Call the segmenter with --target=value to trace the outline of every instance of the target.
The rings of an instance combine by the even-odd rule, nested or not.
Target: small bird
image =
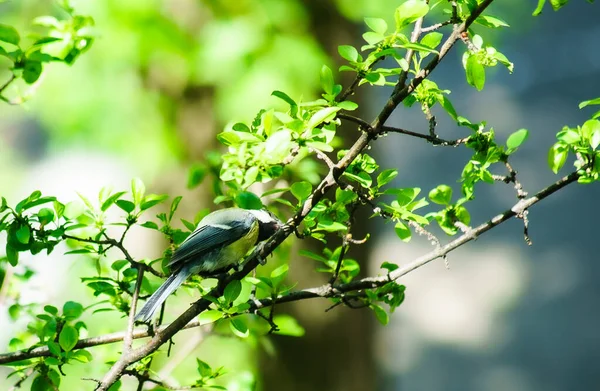
[[[175,251],[167,266],[171,269],[172,273],[162,285],[151,296],[136,316],[134,320],[145,322],[149,321],[168,296],[193,274],[213,274],[220,271],[224,271],[241,260],[254,245],[269,238],[284,224],[266,210],[255,210],[236,208],[228,208],[211,212],[201,220],[197,227]]]

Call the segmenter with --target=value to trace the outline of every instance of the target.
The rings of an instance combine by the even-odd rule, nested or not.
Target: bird
[[[181,244],[174,252],[167,266],[172,272],[167,279],[150,297],[135,317],[135,321],[148,322],[163,303],[178,287],[192,275],[196,274],[205,275],[225,271],[240,261],[256,244],[269,238],[282,227],[283,223],[267,210],[234,208],[227,208],[212,212],[203,218],[198,224],[196,228]]]

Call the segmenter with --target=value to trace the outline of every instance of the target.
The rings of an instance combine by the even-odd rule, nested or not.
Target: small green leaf
[[[123,268],[129,264],[130,263],[126,260],[117,260],[111,264],[111,269],[112,269],[117,272],[122,270]]]
[[[145,210],[150,208],[164,201],[168,198],[168,195],[161,195],[151,194],[145,197],[144,197],[142,202],[140,206],[140,210]]]
[[[226,286],[224,292],[223,296],[226,302],[226,303],[230,304],[235,300],[236,300],[240,293],[242,288],[241,283],[239,280],[233,280]]]
[[[261,199],[255,194],[251,192],[247,191],[243,191],[238,194],[235,198],[235,202],[238,207],[245,209],[262,209],[263,205]]]
[[[342,46],[338,46],[338,51],[341,57],[349,61],[353,62],[357,62],[359,59],[359,54],[357,50],[353,46],[347,45],[340,45]]]
[[[71,301],[67,301],[63,306],[63,316],[64,316],[66,320],[73,320],[79,318],[83,313],[84,309],[82,305],[80,303]]]
[[[519,129],[508,137],[506,144],[508,149],[508,153],[511,153],[517,149],[521,144],[527,140],[528,136],[528,130],[526,129]]]
[[[79,333],[77,329],[69,324],[65,324],[62,329],[59,336],[59,343],[61,347],[64,351],[70,351],[74,348],[78,341],[79,337]]]
[[[45,225],[53,221],[54,219],[54,212],[52,209],[46,208],[42,208],[37,214],[40,224]]]
[[[397,200],[400,206],[404,206],[409,204],[420,194],[421,188],[402,188],[400,189],[391,189],[393,194],[397,195]]]
[[[429,194],[429,198],[434,202],[438,204],[444,205],[448,205],[450,203],[452,196],[452,188],[446,185],[440,185],[435,188],[431,190]]]
[[[84,205],[79,200],[75,200],[66,204],[64,209],[63,216],[68,219],[75,219],[81,215],[84,211]]]
[[[556,175],[565,163],[568,155],[568,146],[560,142],[553,145],[549,151],[548,158],[548,162],[549,166]]]
[[[7,243],[6,246],[6,256],[8,261],[13,267],[17,265],[18,263],[19,254],[18,251]]]
[[[380,267],[383,269],[385,269],[389,271],[387,272],[391,272],[399,268],[399,265],[395,264],[396,263],[383,262]]]
[[[38,80],[41,75],[43,68],[41,62],[31,60],[27,60],[23,67],[23,72],[22,76],[24,81],[29,84],[32,84]]]
[[[102,203],[101,208],[102,211],[106,211],[111,206],[125,193],[123,190],[122,192],[118,192],[114,194],[109,197]]]
[[[405,26],[411,23],[424,16],[428,13],[429,9],[428,5],[425,1],[421,0],[407,0],[396,9],[395,14],[396,32],[398,32]]]
[[[16,232],[16,237],[19,242],[24,244],[28,244],[31,234],[30,227],[27,225],[23,225],[19,227],[19,228]]]
[[[379,322],[383,325],[387,325],[389,321],[389,316],[387,312],[380,306],[375,304],[371,304],[369,307],[373,310],[376,317]]]
[[[323,65],[321,69],[320,75],[321,85],[324,91],[328,94],[333,94],[334,81],[332,72],[330,68],[325,65]]]
[[[230,327],[233,333],[237,336],[241,338],[247,338],[249,335],[249,330],[245,322],[242,320],[238,318],[232,318],[230,321]]]
[[[199,374],[202,378],[210,377],[213,373],[212,369],[209,364],[197,358],[197,370]]]
[[[273,322],[277,325],[279,330],[273,333],[277,334],[298,337],[304,336],[305,332],[304,328],[301,326],[295,318],[289,315],[285,314],[281,314],[273,316]]]
[[[406,242],[410,241],[412,234],[409,228],[404,222],[400,221],[398,221],[395,226],[395,231],[398,237],[402,240]]]
[[[121,199],[116,201],[116,205],[121,209],[127,213],[131,213],[135,208],[135,204],[133,202],[126,200]]]
[[[546,0],[538,0],[537,6],[536,7],[532,14],[533,16],[537,16],[541,14],[543,7],[545,4]]]
[[[483,89],[485,82],[485,70],[484,66],[480,64],[478,59],[475,54],[471,54],[468,58],[466,64],[466,70],[467,82],[478,90],[480,91]]]
[[[561,8],[568,3],[569,0],[550,0],[550,3],[554,11],[558,11]]]
[[[309,182],[305,181],[300,181],[302,182],[297,182],[292,185],[291,188],[291,192],[294,197],[300,202],[302,202],[306,199],[308,198],[312,191],[312,186]]]
[[[138,205],[142,203],[143,197],[145,193],[145,186],[141,179],[139,178],[134,178],[131,182],[131,188],[133,200],[134,205]]]
[[[589,105],[600,105],[600,97],[597,98],[585,101],[579,103],[579,108],[581,109]]]
[[[384,19],[378,18],[368,18],[368,17],[364,19],[364,20],[367,26],[372,30],[377,33],[384,35],[388,28],[388,26]]]
[[[278,267],[272,271],[270,275],[273,286],[278,286],[283,280],[286,276],[288,272],[289,268],[289,264],[283,264]]]
[[[344,110],[348,111],[352,111],[357,109],[358,108],[358,104],[354,102],[346,100],[338,103],[337,102],[337,106]]]
[[[307,129],[312,129],[324,122],[328,122],[334,119],[337,113],[342,107],[326,107],[316,112],[310,119],[307,124]]]
[[[83,363],[87,363],[92,362],[93,358],[92,354],[88,351],[84,349],[80,349],[80,350],[75,351],[71,357],[76,360]]]
[[[223,313],[217,310],[209,310],[202,312],[198,317],[198,318],[200,325],[202,325],[212,323],[223,318]]]
[[[18,45],[20,40],[20,38],[19,34],[15,28],[11,26],[0,24],[0,41],[2,41],[10,43],[14,45]]]
[[[398,171],[395,169],[387,169],[383,171],[377,176],[377,183],[378,187],[384,186],[390,182],[398,175]]]
[[[443,34],[442,34],[438,32],[431,32],[427,34],[421,39],[421,44],[430,48],[434,49],[440,44],[443,37]]]
[[[38,375],[32,381],[30,390],[33,391],[46,391],[55,390],[56,388],[47,376]]]
[[[386,37],[381,34],[370,31],[366,32],[362,35],[364,40],[370,45],[375,45],[385,39],[385,38]]]
[[[297,111],[297,107],[298,105],[290,96],[285,93],[281,91],[277,90],[273,91],[271,95],[276,97],[284,101],[289,104],[292,109],[295,107]],[[296,114],[292,114],[293,116]]]
[[[476,20],[475,22],[489,28],[510,27],[505,21],[497,17],[489,15],[480,15]]]

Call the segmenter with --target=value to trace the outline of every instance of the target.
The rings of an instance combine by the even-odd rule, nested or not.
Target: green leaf
[[[285,314],[281,314],[273,316],[273,322],[277,325],[279,330],[273,333],[277,334],[298,337],[304,336],[305,332],[304,328],[301,326],[295,318],[289,315]]]
[[[223,313],[217,310],[209,310],[202,312],[198,317],[198,318],[200,325],[202,325],[212,323],[223,318]]]
[[[31,60],[27,60],[23,67],[23,72],[22,76],[24,81],[29,84],[32,84],[38,80],[41,75],[43,68],[41,62]]]
[[[337,106],[344,110],[348,111],[352,111],[357,109],[358,108],[358,104],[354,102],[346,100],[338,103],[337,102]]]
[[[212,376],[213,372],[212,369],[209,364],[197,358],[197,370],[200,376],[200,377],[204,378]]]
[[[131,189],[133,198],[133,202],[136,206],[137,205],[141,204],[143,197],[145,193],[145,186],[141,179],[139,178],[134,178],[131,182]]]
[[[273,286],[277,287],[283,280],[286,276],[288,272],[289,268],[289,264],[283,264],[278,267],[272,271],[270,275]]]
[[[151,194],[143,198],[143,201],[140,206],[140,210],[145,210],[150,208],[166,200],[169,196],[167,195],[161,195]]]
[[[335,232],[346,231],[348,227],[342,223],[334,221],[319,221],[317,227],[318,230],[320,230],[328,232]]]
[[[284,101],[290,105],[290,107],[298,106],[296,102],[290,97],[285,93],[281,91],[276,90],[274,91],[273,91],[271,95],[283,100]]]
[[[568,3],[569,0],[550,0],[550,3],[554,11],[558,11],[561,8]]]
[[[247,326],[244,321],[238,318],[232,318],[230,321],[230,327],[232,332],[237,336],[241,338],[247,338],[249,335],[249,330]]]
[[[75,219],[81,215],[84,211],[84,206],[81,201],[76,200],[66,204],[64,209],[63,216],[68,219]]]
[[[112,205],[125,193],[123,190],[122,192],[118,192],[114,194],[109,197],[102,203],[101,208],[102,211],[106,211]]]
[[[263,205],[261,199],[255,194],[251,192],[247,191],[243,191],[238,194],[235,198],[235,202],[238,207],[245,209],[262,209]]]
[[[387,312],[380,306],[375,304],[371,304],[369,307],[373,310],[376,317],[379,322],[383,325],[387,325],[389,321],[389,316]]]
[[[19,34],[15,28],[11,26],[0,24],[0,41],[2,41],[10,43],[14,45],[18,45],[20,40],[20,38]]]
[[[242,288],[241,283],[239,280],[233,280],[226,286],[224,292],[223,296],[226,302],[226,303],[230,304],[235,300],[236,300],[240,293]]]
[[[54,212],[52,209],[46,208],[42,208],[37,214],[40,224],[45,225],[53,221],[54,219]]]
[[[157,230],[159,229],[158,225],[154,222],[150,221],[147,221],[140,225],[143,227],[150,229]]]
[[[121,199],[116,201],[116,205],[121,209],[127,213],[131,213],[135,208],[135,204],[133,202],[126,200]]]
[[[475,22],[489,28],[510,27],[505,21],[497,17],[488,15],[480,15],[476,20]]]
[[[78,318],[83,314],[84,308],[80,303],[71,301],[67,301],[63,306],[63,316],[64,316],[66,320],[73,320]]]
[[[362,35],[364,40],[370,45],[375,45],[385,39],[385,37],[381,34],[370,31],[366,32]]]
[[[369,174],[364,171],[362,171],[357,174],[353,174],[348,172],[343,172],[343,177],[348,178],[359,183],[362,187],[366,188],[370,188],[372,184],[372,179]]]
[[[586,121],[581,127],[581,133],[585,139],[590,140],[590,145],[592,149],[596,149],[598,145],[598,137],[600,137],[600,121],[593,119]]]
[[[419,188],[402,188],[400,189],[393,189],[392,193],[397,196],[397,200],[400,206],[405,206],[412,202],[420,193],[421,189]]]
[[[398,175],[398,171],[395,169],[387,169],[383,171],[377,176],[377,183],[378,187],[384,186],[390,182]]]
[[[548,158],[548,163],[551,170],[552,170],[556,175],[565,163],[568,155],[568,146],[560,142],[553,145],[549,151]]]
[[[342,107],[327,107],[318,111],[314,114],[312,116],[309,120],[307,124],[307,129],[312,129],[324,122],[328,122],[334,119],[337,113]]]
[[[191,167],[188,172],[188,177],[187,188],[192,189],[198,186],[205,178],[208,170],[205,164],[199,163],[194,163]]]
[[[118,272],[119,271],[121,271],[124,267],[128,265],[130,263],[126,260],[117,260],[111,264],[111,269],[112,269]]]
[[[387,272],[391,272],[399,268],[399,265],[395,264],[396,263],[383,262],[380,267],[383,269],[385,269],[389,271]]]
[[[406,242],[410,241],[412,234],[409,228],[404,222],[400,221],[398,221],[395,226],[395,231],[398,237],[402,240]]]
[[[396,32],[398,32],[405,26],[411,23],[424,16],[428,13],[429,9],[428,5],[425,1],[419,0],[407,0],[396,9],[395,14]]]
[[[466,72],[467,82],[478,90],[480,91],[483,89],[485,82],[485,70],[484,66],[480,64],[478,59],[475,54],[471,54],[468,58],[466,64]]]
[[[389,27],[388,26],[384,19],[378,18],[370,18],[366,17],[368,18],[364,18],[364,20],[367,26],[372,30],[377,33],[384,35]]]
[[[579,108],[581,109],[589,105],[600,105],[600,97],[597,98],[585,101],[579,103]]]
[[[74,352],[73,353],[71,357],[76,360],[83,363],[87,363],[92,362],[93,358],[92,354],[88,351],[84,349],[81,349]]]
[[[537,16],[541,14],[543,7],[545,4],[546,0],[538,0],[537,6],[536,7],[532,14],[533,16]]]
[[[331,69],[325,65],[323,65],[321,69],[320,75],[321,85],[324,91],[328,94],[333,94],[334,82],[333,75]]]
[[[444,205],[448,205],[450,203],[452,196],[452,188],[446,185],[440,185],[435,188],[431,190],[429,194],[429,198],[434,202],[438,204]]]
[[[30,390],[33,391],[46,391],[55,390],[56,388],[53,384],[48,377],[40,375],[39,375],[33,379]]]
[[[18,263],[19,254],[18,251],[7,243],[6,246],[6,256],[8,261],[13,267],[17,265]]]
[[[23,225],[19,227],[19,228],[16,232],[16,237],[19,242],[24,244],[28,244],[31,234],[30,227],[27,225]]]
[[[527,140],[529,134],[527,129],[519,129],[508,137],[506,144],[508,149],[507,153],[511,153],[515,151],[521,144]]]
[[[79,333],[77,329],[69,324],[65,324],[62,329],[59,336],[59,343],[61,347],[64,351],[70,351],[74,348],[78,341],[79,337]]]
[[[431,32],[427,34],[422,38],[420,43],[425,46],[434,49],[440,44],[443,37],[443,34],[442,34],[438,32]]]
[[[306,199],[308,198],[312,191],[312,186],[309,182],[305,181],[300,181],[302,182],[297,182],[292,185],[291,188],[291,192],[294,197],[300,202],[302,202]]]
[[[338,46],[338,52],[342,58],[352,62],[358,62],[359,58],[359,54],[357,50],[357,49],[352,46],[348,45],[340,45],[342,46]]]

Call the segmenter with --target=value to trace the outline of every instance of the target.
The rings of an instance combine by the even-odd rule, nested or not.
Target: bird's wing
[[[184,265],[189,259],[194,259],[202,254],[223,246],[233,243],[242,237],[248,232],[249,228],[247,224],[234,222],[228,225],[214,224],[210,224],[199,227],[175,250],[171,259],[167,266],[171,268],[175,265]]]

